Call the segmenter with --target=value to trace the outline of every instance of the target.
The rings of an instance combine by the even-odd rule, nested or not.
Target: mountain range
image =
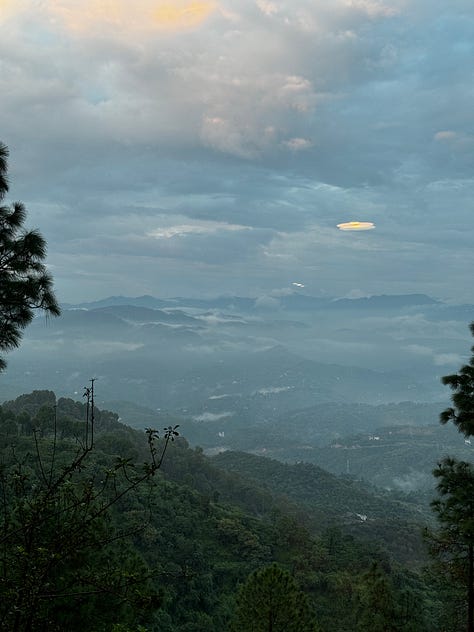
[[[439,380],[442,375],[455,372],[466,359],[470,343],[468,324],[473,318],[474,306],[449,304],[422,294],[377,296],[353,299],[312,297],[294,291],[279,296],[198,298],[112,297],[91,303],[64,305],[61,318],[45,320],[39,316],[27,329],[20,348],[8,356],[8,369],[0,381],[0,402],[35,389],[53,389],[61,396],[78,398],[91,378],[95,377],[99,402],[119,402],[117,410],[128,422],[127,415],[132,409],[142,421],[176,419],[185,426],[187,439],[211,452],[223,449],[265,451],[281,459],[311,457],[312,451],[325,450],[340,438],[376,432],[378,428],[399,425],[424,426],[434,422],[450,396]],[[319,457],[329,464],[335,461],[319,452]],[[345,467],[344,459],[333,468],[338,471]]]

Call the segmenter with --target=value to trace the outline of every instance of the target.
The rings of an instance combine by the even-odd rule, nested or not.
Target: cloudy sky
[[[29,209],[29,224],[40,228],[49,242],[49,262],[61,301],[89,300],[114,294],[167,296],[232,294],[270,296],[293,289],[316,295],[355,296],[379,293],[423,292],[442,299],[472,302],[474,187],[474,2],[468,0],[104,0],[0,0],[0,139],[10,147],[10,200],[21,199]],[[339,231],[336,224],[354,220],[376,223],[371,231]]]

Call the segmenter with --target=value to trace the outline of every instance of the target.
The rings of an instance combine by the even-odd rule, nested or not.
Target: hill
[[[235,472],[263,486],[274,494],[284,495],[305,509],[307,523],[313,532],[318,532],[330,526],[342,526],[345,531],[366,541],[383,545],[384,549],[389,551],[392,557],[407,564],[419,564],[426,561],[426,548],[422,541],[420,525],[431,522],[431,515],[428,509],[406,499],[397,498],[360,482],[335,476],[315,465],[308,463],[285,464],[275,460],[239,452],[224,452],[212,458],[212,462],[227,471]]]
[[[4,549],[2,576],[9,580],[0,584],[3,596],[29,573],[29,583],[39,581],[44,567],[48,581],[36,584],[41,598],[33,612],[36,621],[61,621],[62,630],[91,629],[91,616],[97,629],[108,629],[106,621],[153,630],[218,632],[229,627],[237,586],[251,571],[275,561],[292,572],[312,602],[324,629],[353,630],[358,607],[356,595],[374,561],[378,563],[393,585],[393,598],[402,602],[402,585],[418,604],[412,619],[420,622],[416,630],[428,630],[433,618],[427,606],[428,588],[423,579],[404,564],[407,555],[398,544],[390,553],[382,546],[391,528],[405,538],[413,557],[419,555],[407,526],[413,512],[408,504],[389,499],[385,530],[382,524],[384,498],[353,482],[345,481],[312,466],[286,466],[270,460],[239,454],[222,455],[211,461],[198,449],[192,450],[182,437],[173,443],[152,486],[138,487],[124,496],[121,490],[142,470],[139,464],[149,459],[146,435],[121,424],[116,413],[95,409],[95,444],[63,491],[86,499],[93,491],[98,504],[97,527],[81,544],[78,558],[74,538],[79,537],[83,502],[62,508],[63,521],[57,522],[55,511],[40,518],[42,545],[19,565],[10,563],[20,548]],[[36,511],[42,484],[61,479],[68,460],[82,451],[87,405],[65,398],[57,400],[51,391],[38,391],[2,405],[0,412],[0,449],[4,468],[1,483],[7,490],[10,468],[22,467],[27,484],[24,489],[31,511]],[[354,600],[340,599],[341,581],[354,593]],[[124,602],[122,592],[132,579],[136,583]],[[3,616],[8,618],[11,598],[3,600]],[[367,520],[351,514],[361,508],[368,510]],[[16,497],[3,493],[5,510]],[[58,566],[63,569],[58,575],[50,570]],[[359,532],[366,527],[370,538]],[[77,527],[71,531],[69,517]],[[23,533],[15,529],[8,537]],[[96,540],[102,548],[91,548]]]
[[[459,365],[468,340],[466,321],[473,306],[448,305],[423,295],[379,296],[357,299],[329,299],[292,293],[275,296],[250,298],[233,296],[204,299],[177,297],[171,299],[148,297],[114,297],[93,303],[64,307],[62,317],[46,322],[37,317],[26,332],[21,348],[10,355],[8,372],[0,385],[0,399],[11,398],[35,388],[49,388],[53,381],[55,391],[71,398],[92,375],[101,379],[104,400],[124,399],[154,408],[185,409],[198,416],[208,404],[208,398],[227,394],[239,395],[245,406],[259,405],[252,396],[265,394],[269,409],[296,410],[331,401],[376,404],[405,401],[432,402],[444,398],[438,376]]]

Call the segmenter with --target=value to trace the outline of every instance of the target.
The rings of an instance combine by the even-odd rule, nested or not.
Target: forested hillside
[[[238,589],[254,570],[276,563],[290,573],[309,600],[310,609],[321,630],[354,630],[357,622],[374,616],[373,601],[382,585],[385,617],[396,630],[432,630],[441,613],[443,596],[419,568],[423,555],[416,528],[422,528],[424,516],[418,516],[409,505],[380,497],[350,481],[341,480],[311,465],[289,466],[244,454],[224,455],[211,461],[180,437],[169,443],[163,464],[154,476],[142,477],[143,463],[158,460],[164,445],[164,438],[150,444],[150,435],[122,425],[115,414],[62,398],[57,401],[51,391],[38,391],[2,405],[0,412],[3,505],[2,598],[1,620],[5,629],[29,629],[26,622],[33,621],[35,629],[62,630],[117,630],[196,631],[228,629],[233,620]],[[94,446],[67,479],[62,478],[68,466],[83,451],[88,417],[94,412]],[[27,527],[34,514],[39,522],[41,537]],[[408,558],[418,559],[417,571]]]
[[[419,566],[426,562],[426,548],[422,540],[421,525],[432,521],[431,512],[416,502],[410,503],[407,498],[396,497],[377,488],[346,478],[339,478],[312,464],[307,463],[287,464],[274,460],[243,453],[224,452],[211,460],[218,466],[249,478],[275,494],[283,495],[305,509],[305,521],[310,525],[313,532],[320,532],[325,528],[337,525],[360,539],[389,551],[393,558],[408,565]]]

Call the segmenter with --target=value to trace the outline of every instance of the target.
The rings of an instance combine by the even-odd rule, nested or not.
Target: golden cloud
[[[217,9],[216,3],[211,0],[176,0],[174,2],[155,0],[97,0],[49,0],[48,5],[50,13],[64,24],[70,31],[87,32],[110,28],[121,31],[150,30],[177,30],[193,28],[198,26]]]
[[[162,28],[187,28],[197,26],[202,22],[215,10],[216,6],[213,2],[175,2],[173,3],[162,3],[154,10],[153,14],[154,20],[156,25]]]
[[[13,13],[18,12],[19,7],[18,6],[19,3],[14,0],[0,0],[0,22],[2,22],[9,18]]]
[[[361,231],[374,229],[375,227],[374,223],[370,222],[350,221],[352,222],[347,222],[336,225],[338,229],[344,231]]]

